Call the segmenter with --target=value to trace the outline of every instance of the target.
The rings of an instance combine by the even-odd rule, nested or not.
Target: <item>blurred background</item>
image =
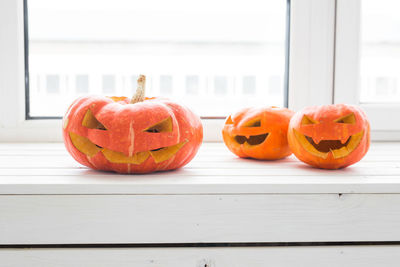
[[[136,80],[139,74],[144,74],[148,77],[147,96],[165,96],[184,102],[200,115],[213,117],[224,116],[241,106],[258,105],[284,105],[285,47],[286,21],[286,1],[264,0],[235,1],[229,0],[182,1],[178,0],[164,1],[160,0],[138,1],[116,0],[111,1],[51,0],[28,0],[30,103],[30,116],[62,116],[70,103],[80,95],[93,94],[131,96],[136,88]]]
[[[62,116],[70,103],[80,95],[94,94],[131,96],[135,91],[138,74],[146,74],[148,78],[147,96],[166,96],[186,103],[201,116],[214,117],[223,117],[242,106],[272,105],[283,106],[285,102],[286,29],[288,20],[286,13],[287,0],[221,0],[217,1],[173,0],[168,1],[156,0],[140,1],[118,0],[85,1],[77,0],[28,0],[29,58],[29,115],[33,117]],[[400,2],[395,0],[362,0],[361,20],[360,103],[377,103],[400,102],[400,15]]]

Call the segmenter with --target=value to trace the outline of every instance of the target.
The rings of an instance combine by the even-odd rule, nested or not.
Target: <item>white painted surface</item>
[[[335,74],[334,103],[345,103],[359,105],[365,110],[371,123],[372,135],[372,140],[400,140],[400,116],[390,116],[389,114],[400,114],[400,105],[397,103],[364,103],[360,104],[360,92],[361,88],[360,79],[360,53],[361,45],[360,41],[361,17],[361,0],[337,0],[336,29],[335,60]]]
[[[236,158],[222,143],[204,143],[196,157],[186,166],[179,170],[168,172],[143,175],[122,175],[91,170],[74,161],[64,148],[63,144],[8,144],[0,144],[0,194],[227,194],[298,193],[312,194],[331,193],[400,193],[400,143],[373,143],[366,157],[358,163],[345,169],[339,170],[323,170],[312,168],[299,161],[293,156],[283,160],[275,161],[262,161]]]
[[[23,5],[23,1],[7,0],[1,0],[0,3],[0,141],[2,133],[6,129],[13,129],[25,118],[24,105],[25,101],[24,86],[24,56]]]
[[[400,241],[400,194],[258,194],[254,195],[236,194],[227,195],[216,194],[214,195],[40,195],[6,195],[0,196],[0,244],[66,244],[157,243],[268,242],[315,242],[344,241]]]
[[[353,241],[400,241],[400,208],[400,143],[374,143],[366,157],[356,165],[343,170],[330,171],[311,168],[291,157],[285,160],[268,162],[236,158],[222,143],[205,143],[193,161],[181,170],[147,175],[123,175],[94,171],[79,165],[67,153],[62,144],[0,144],[0,229],[0,244],[62,244],[85,243],[161,243],[204,242],[270,242]]]
[[[241,248],[137,248],[93,249],[8,249],[0,250],[0,266],[15,267],[25,266],[34,267],[51,267],[55,266],[62,267],[78,266],[87,267],[107,267],[111,266],[126,267],[240,267],[264,267],[268,266],[279,267],[335,267],[339,266],[348,267],[398,267],[399,246],[333,246],[331,247],[263,247]]]
[[[293,110],[297,111],[306,106],[313,105],[331,104],[333,92],[334,58],[335,14],[335,0],[291,0],[291,7],[290,40],[289,87],[289,108]]]
[[[335,90],[334,99],[335,103],[346,103],[359,104],[359,73],[360,55],[359,51],[360,43],[360,0],[337,0],[336,40],[335,53]]]

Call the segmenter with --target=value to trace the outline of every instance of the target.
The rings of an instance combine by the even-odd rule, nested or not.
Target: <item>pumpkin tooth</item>
[[[310,153],[318,157],[325,159],[328,157],[329,152],[323,152],[319,151],[309,142],[305,136],[294,129],[293,128],[293,132],[296,138],[302,145],[302,147]]]
[[[148,151],[153,158],[156,163],[159,163],[163,161],[167,160],[176,154],[188,141],[186,138],[185,141],[182,142],[172,146],[162,148],[162,149]]]
[[[364,134],[364,131],[362,131],[356,134],[352,135],[349,141],[349,142],[346,147],[351,152],[358,146],[361,141],[362,138]]]
[[[342,144],[345,144],[350,137],[349,136],[345,136],[340,139],[340,140]]]
[[[149,156],[149,152],[146,151],[142,152],[138,152],[129,157],[122,153],[107,149],[108,148],[104,148],[103,147],[102,152],[106,159],[113,163],[124,163],[135,164],[137,165],[143,163]]]
[[[315,144],[319,144],[322,139],[322,137],[318,136],[313,136],[312,138]]]
[[[347,148],[346,146],[342,147],[340,149],[330,150],[332,154],[335,159],[340,158],[347,156],[350,152]]]

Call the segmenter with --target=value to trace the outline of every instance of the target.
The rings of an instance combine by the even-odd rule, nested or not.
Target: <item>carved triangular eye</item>
[[[104,125],[97,120],[93,114],[89,108],[85,115],[82,121],[82,126],[86,127],[86,128],[103,130],[107,130]]]
[[[233,124],[233,121],[230,115],[226,120],[225,124]]]
[[[261,119],[257,118],[245,123],[243,126],[244,127],[260,127],[261,125]]]
[[[172,132],[173,128],[172,118],[170,117],[168,117],[168,118],[154,125],[149,127],[144,130],[143,131],[151,133],[159,133],[168,132]]]
[[[354,113],[352,113],[350,114],[335,120],[334,122],[339,123],[351,124],[355,124],[356,123],[356,119]]]
[[[312,119],[305,115],[304,115],[301,122],[302,125],[316,124],[319,122]]]

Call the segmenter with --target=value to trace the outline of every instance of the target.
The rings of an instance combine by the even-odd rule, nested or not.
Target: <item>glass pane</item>
[[[361,63],[360,67],[361,77],[361,82],[360,101],[364,103],[389,102],[400,102],[400,18],[399,14],[400,6],[400,1],[396,0],[362,0],[362,32]]]
[[[147,77],[146,96],[165,96],[184,103],[202,116],[224,116],[243,106],[270,105],[283,106],[285,102],[284,95],[286,8],[286,0],[249,0],[245,1],[233,0],[149,0],[145,1],[129,0],[101,0],[97,1],[81,0],[28,0],[30,98],[30,116],[62,116],[71,102],[80,95],[91,94],[130,96],[134,94],[137,76],[144,73]]]
[[[77,75],[76,78],[75,83],[76,81],[76,92],[79,94],[87,94],[89,91],[89,82],[88,75]]]

